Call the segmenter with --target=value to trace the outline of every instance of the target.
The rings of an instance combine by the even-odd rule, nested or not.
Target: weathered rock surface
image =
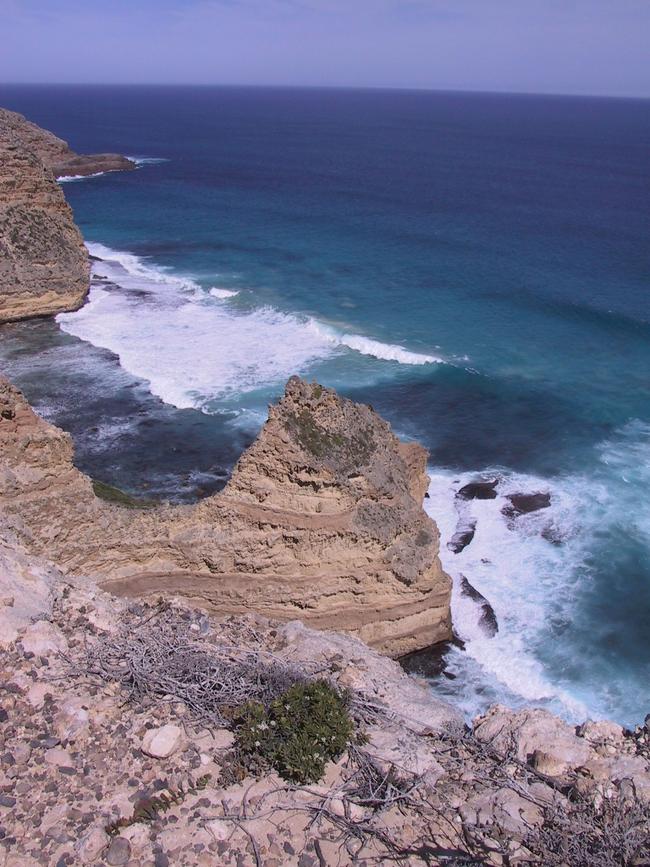
[[[61,189],[41,159],[27,147],[18,130],[4,124],[5,112],[0,109],[0,323],[32,316],[45,315],[78,308],[83,302],[89,286],[90,268],[87,252]]]
[[[297,622],[283,624],[258,616],[213,618],[183,600],[171,599],[167,606],[128,602],[105,595],[87,580],[59,578],[54,583],[54,601],[43,621],[66,641],[66,659],[37,657],[25,650],[25,626],[0,657],[0,856],[1,867],[45,867],[68,864],[125,864],[131,867],[202,867],[259,864],[269,867],[309,867],[404,863],[415,867],[440,863],[528,864],[532,865],[647,864],[650,853],[647,779],[650,771],[650,725],[629,733],[612,723],[587,722],[577,730],[544,711],[494,708],[467,730],[453,709],[436,699],[432,690],[406,678],[396,663],[375,653],[352,636],[313,630]],[[365,736],[327,769],[318,784],[288,786],[271,770],[232,779],[232,732],[206,725],[182,702],[161,694],[158,700],[126,700],[128,692],[119,687],[122,640],[155,626],[158,617],[177,625],[180,649],[196,642],[205,652],[251,653],[290,665],[349,690],[357,727]],[[88,649],[110,640],[113,676],[91,676],[86,664]],[[155,758],[142,749],[143,740],[183,729],[183,743]],[[36,689],[45,695],[36,708],[29,698]],[[557,765],[540,765],[538,756],[552,757]],[[412,706],[418,705],[421,722],[413,721]],[[41,596],[53,590],[44,576]]]
[[[481,742],[489,745],[495,754],[503,758],[512,757],[529,765],[545,777],[560,779],[578,778],[578,788],[583,792],[611,793],[612,787],[629,779],[635,798],[650,805],[650,761],[647,746],[640,750],[638,742],[626,736],[622,728],[608,721],[588,722],[577,728],[569,725],[546,710],[528,707],[517,712],[501,706],[494,706],[483,716],[475,720],[474,735]],[[650,740],[645,733],[643,743],[650,745]]]
[[[51,611],[54,587],[57,575],[57,571],[45,562],[30,556],[18,546],[15,538],[5,537],[0,533],[0,648],[6,647],[15,640],[20,629],[26,627],[35,619],[47,614]]]
[[[135,168],[134,162],[113,153],[79,157],[62,140],[16,113],[0,108],[0,323],[78,309],[82,304],[89,288],[90,262],[81,235],[55,176],[80,175]]]
[[[225,490],[193,506],[128,509],[96,498],[90,480],[74,467],[71,437],[37,417],[19,392],[5,381],[0,382],[0,509],[26,549],[51,560],[68,575],[98,575],[104,587],[119,595],[183,594],[225,614],[252,611],[283,620],[301,619],[315,627],[352,632],[370,645],[395,656],[450,638],[450,581],[438,562],[439,531],[420,506],[427,485],[425,449],[415,444],[402,444],[380,417],[368,407],[340,398],[335,392],[293,377],[257,439],[240,460]]]

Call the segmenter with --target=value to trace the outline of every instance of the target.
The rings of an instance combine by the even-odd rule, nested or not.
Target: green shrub
[[[242,763],[251,771],[258,772],[269,766],[273,768],[286,780],[302,784],[315,782],[323,776],[327,762],[337,758],[343,753],[353,733],[354,726],[347,709],[345,696],[338,693],[326,680],[295,684],[271,703],[267,710],[260,702],[249,702],[240,709],[237,721],[237,747]]]
[[[106,501],[131,509],[145,509],[154,508],[157,504],[151,500],[137,498],[133,497],[120,489],[96,479],[92,479],[92,485],[95,496]]]

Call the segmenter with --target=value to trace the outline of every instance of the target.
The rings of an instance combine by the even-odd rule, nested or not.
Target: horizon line
[[[616,94],[608,94],[589,92],[528,91],[524,90],[497,90],[466,88],[442,88],[419,86],[385,85],[321,84],[273,84],[221,82],[104,82],[62,81],[57,82],[47,81],[0,81],[0,87],[117,87],[130,88],[134,87],[187,88],[277,89],[288,90],[326,90],[377,91],[431,93],[468,94],[508,96],[555,97],[601,99],[650,100],[650,95]]]

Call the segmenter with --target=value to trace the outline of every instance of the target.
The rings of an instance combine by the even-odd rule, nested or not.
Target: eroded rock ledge
[[[19,392],[6,381],[0,381],[0,514],[29,552],[48,558],[69,575],[93,575],[108,591],[121,596],[181,594],[222,613],[254,612],[283,620],[301,619],[313,627],[350,632],[384,653],[396,656],[450,638],[450,581],[439,564],[437,527],[420,507],[427,484],[425,451],[420,445],[401,443],[373,409],[339,397],[334,391],[293,377],[254,444],[243,454],[225,490],[193,506],[164,506],[148,509],[130,509],[96,498],[91,480],[74,467],[70,435],[39,419]]]

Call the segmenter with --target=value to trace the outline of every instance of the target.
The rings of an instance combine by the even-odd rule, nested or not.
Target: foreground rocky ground
[[[629,733],[612,723],[588,723],[576,730],[542,710],[511,711],[497,706],[467,729],[456,711],[401,671],[398,665],[349,636],[317,632],[297,622],[281,624],[251,615],[217,620],[179,600],[139,602],[118,600],[21,553],[12,543],[0,546],[0,627],[4,648],[0,657],[0,867],[88,864],[164,867],[171,865],[262,865],[266,867],[393,863],[418,864],[650,864],[650,733],[644,728]],[[160,635],[164,646],[214,654],[215,659],[254,661],[262,674],[269,664],[308,678],[325,678],[349,693],[350,710],[359,734],[337,761],[328,763],[323,780],[311,785],[290,784],[263,767],[255,776],[242,768],[233,749],[236,733],[213,719],[199,719],[191,698],[181,702],[170,679],[170,694],[133,690],[133,647],[150,653]]]

